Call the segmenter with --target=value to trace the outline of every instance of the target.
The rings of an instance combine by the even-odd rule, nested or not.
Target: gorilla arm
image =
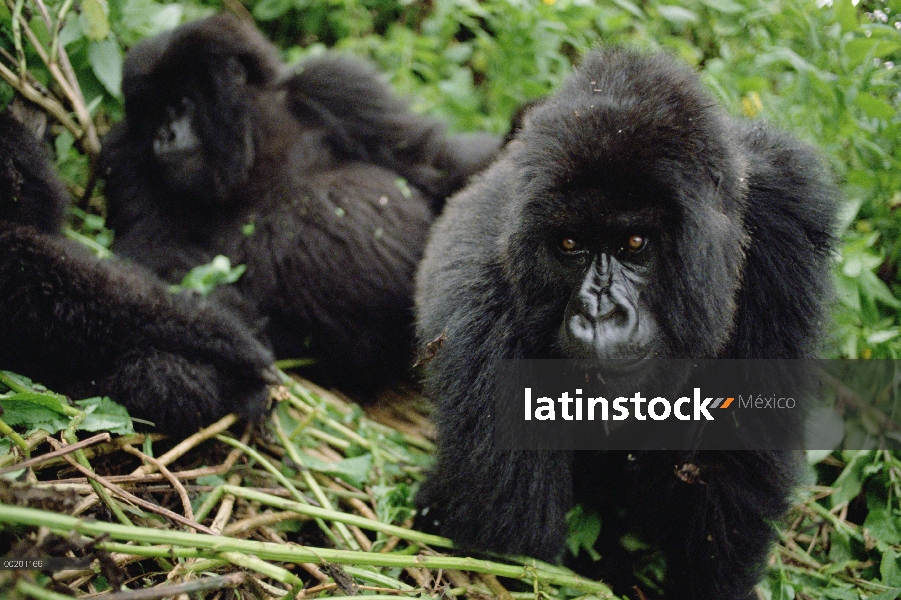
[[[494,426],[491,422],[495,360],[524,357],[513,338],[519,332],[507,309],[511,304],[500,269],[496,245],[484,243],[486,239],[496,239],[502,205],[497,199],[503,197],[507,179],[500,175],[509,166],[500,162],[492,167],[489,174],[453,198],[432,231],[432,239],[418,274],[417,295],[444,298],[446,302],[419,302],[419,339],[422,346],[444,333],[448,337],[431,364],[428,393],[438,403],[435,415],[439,433],[437,462],[417,495],[419,525],[453,538],[462,549],[489,550],[554,560],[563,549],[566,529],[565,517],[572,505],[572,453],[499,450],[494,441]]]
[[[193,298],[171,296],[163,285],[135,268],[112,261],[99,262],[76,245],[25,226],[0,222],[0,245],[5,249],[0,271],[0,367],[21,373],[70,396],[108,395],[127,407],[133,416],[147,419],[169,433],[187,433],[234,410],[249,418],[260,413],[268,396],[264,380],[273,358],[232,315]]]

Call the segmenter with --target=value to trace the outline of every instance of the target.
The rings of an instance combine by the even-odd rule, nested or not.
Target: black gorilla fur
[[[69,195],[51,168],[44,147],[18,122],[4,112],[0,119],[0,278],[0,369],[18,372],[72,397],[108,395],[126,406],[132,415],[152,421],[161,429],[175,433],[187,433],[234,410],[249,417],[261,413],[267,397],[264,375],[274,359],[238,318],[204,302],[169,295],[165,286],[150,274],[143,275],[131,265],[94,259],[85,249],[60,235]]]
[[[248,269],[233,289],[218,289],[219,298],[241,308],[252,322],[260,323],[279,358],[313,355],[319,362],[319,376],[330,384],[367,395],[403,374],[411,364],[413,331],[413,279],[431,221],[446,197],[495,156],[500,140],[490,136],[447,136],[436,122],[412,113],[368,65],[332,54],[309,59],[293,74],[285,73],[275,48],[253,27],[223,13],[142,42],[129,51],[124,70],[125,121],[113,130],[104,145],[110,225],[115,231],[115,252],[148,265],[165,279],[178,280],[190,269],[222,253]],[[252,235],[241,233],[247,223],[254,223]]]
[[[667,57],[612,50],[591,53],[558,93],[531,110],[500,158],[477,182],[451,200],[433,229],[417,279],[418,334],[423,346],[443,333],[447,339],[428,366],[428,387],[437,404],[438,458],[417,498],[422,524],[454,539],[462,548],[523,554],[554,561],[562,552],[567,529],[565,516],[576,502],[601,511],[600,574],[627,590],[630,571],[618,541],[624,531],[637,532],[656,544],[667,560],[665,598],[750,600],[774,534],[770,522],[784,515],[800,457],[794,452],[505,452],[494,447],[491,419],[495,360],[513,358],[791,358],[809,356],[816,348],[830,294],[829,260],[837,192],[812,149],[759,123],[741,123],[724,116],[691,70]],[[585,302],[586,291],[594,307],[582,307],[581,319],[607,302],[586,339],[575,339],[569,319],[574,301]],[[587,281],[595,268],[607,270],[605,279]]]

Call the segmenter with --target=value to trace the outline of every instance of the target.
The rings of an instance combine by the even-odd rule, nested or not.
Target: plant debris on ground
[[[499,595],[565,597],[589,594],[602,598],[613,597],[605,586],[558,567],[531,560],[485,560],[448,555],[450,540],[412,530],[412,494],[433,449],[425,406],[415,393],[396,394],[366,414],[360,408],[310,383],[283,376],[283,384],[273,389],[273,409],[261,427],[243,426],[231,415],[177,443],[154,434],[92,435],[71,422],[85,423],[85,413],[70,408],[70,424],[53,433],[41,428],[28,432],[0,458],[0,541],[8,558],[90,557],[90,567],[59,572],[0,571],[0,596],[14,592],[29,597],[90,596],[104,591],[109,599],[159,598],[196,592],[212,599],[225,590],[236,590],[250,598],[270,598],[368,595],[405,596]],[[13,386],[3,400],[55,396],[7,372],[1,380]],[[511,580],[520,591],[507,591],[500,579]]]

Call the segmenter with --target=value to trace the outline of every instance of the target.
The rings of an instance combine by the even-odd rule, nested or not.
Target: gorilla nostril
[[[569,330],[573,337],[585,343],[592,343],[595,334],[594,327],[594,320],[582,315],[574,315],[568,322]]]

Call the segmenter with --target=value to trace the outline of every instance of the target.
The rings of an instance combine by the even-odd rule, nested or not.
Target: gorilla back
[[[816,347],[829,296],[829,269],[836,190],[810,148],[759,123],[742,124],[725,116],[703,89],[695,73],[667,57],[612,50],[592,53],[554,96],[532,109],[498,161],[474,184],[452,199],[435,225],[417,279],[418,336],[422,345],[444,333],[447,339],[428,367],[428,388],[438,405],[439,456],[417,499],[424,522],[469,549],[501,551],[554,559],[563,551],[567,513],[577,501],[602,512],[600,575],[628,590],[628,569],[619,560],[628,554],[617,542],[626,530],[643,535],[663,551],[667,561],[666,598],[750,599],[772,539],[771,521],[784,513],[799,457],[781,452],[673,452],[593,453],[501,451],[494,446],[491,419],[495,360],[523,358],[627,359],[639,367],[647,358],[790,358],[808,356]],[[684,465],[699,477],[680,477]]]
[[[223,13],[137,44],[127,55],[123,79],[126,116],[103,143],[110,225],[115,229],[115,252],[144,263],[166,279],[178,281],[188,270],[223,254],[248,268],[233,290],[219,288],[218,296],[245,311],[250,321],[260,323],[278,358],[314,355],[325,381],[351,391],[370,392],[404,372],[412,361],[413,277],[434,212],[448,194],[495,155],[499,141],[491,137],[446,136],[438,123],[411,113],[372,69],[358,61],[331,55],[309,59],[293,74],[285,73],[276,50],[251,26]]]

